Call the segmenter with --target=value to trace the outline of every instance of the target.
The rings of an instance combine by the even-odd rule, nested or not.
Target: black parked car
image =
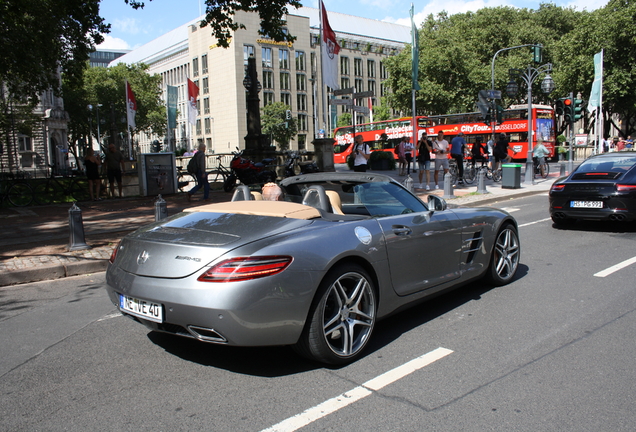
[[[636,152],[628,151],[623,151],[602,154],[590,157],[568,176],[560,178],[552,185],[550,192],[550,213],[553,221],[558,225],[571,224],[578,219],[616,221],[632,221],[636,219]]]

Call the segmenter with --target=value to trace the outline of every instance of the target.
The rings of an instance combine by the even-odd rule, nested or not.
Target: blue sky
[[[100,14],[111,26],[111,34],[105,35],[106,41],[98,48],[105,49],[134,49],[171,30],[180,26],[202,15],[206,7],[202,0],[157,0],[147,1],[144,9],[134,10],[122,0],[101,0]],[[443,1],[361,0],[324,0],[325,7],[330,11],[403,24],[410,25],[409,10],[412,2],[415,9],[415,23],[420,24],[427,15],[445,10],[451,14],[477,10],[486,7],[509,6],[534,9],[549,1],[521,0],[447,0]],[[580,10],[591,10],[604,6],[609,0],[553,0],[556,5],[566,7],[573,6]],[[318,7],[318,0],[301,0],[303,6]]]

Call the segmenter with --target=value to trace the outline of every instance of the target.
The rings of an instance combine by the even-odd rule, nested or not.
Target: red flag
[[[128,128],[134,129],[136,126],[135,118],[137,109],[136,100],[135,96],[128,82],[126,80],[126,104],[127,112]]]
[[[193,81],[188,78],[187,80],[188,88],[188,109],[189,107],[188,116],[188,122],[194,125],[196,124],[196,117],[198,116],[198,112],[196,106],[196,101],[199,93],[199,89],[197,85]]]
[[[338,80],[338,54],[340,50],[340,47],[337,42],[335,33],[334,33],[329,24],[326,10],[321,1],[322,43],[322,66],[323,80],[326,85],[333,89],[338,89],[340,88]]]

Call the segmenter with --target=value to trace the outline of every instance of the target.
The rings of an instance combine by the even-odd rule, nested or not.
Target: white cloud
[[[104,42],[96,47],[99,50],[107,49],[110,50],[127,50],[131,49],[128,43],[122,39],[113,37],[109,35],[104,35]]]
[[[115,19],[112,23],[112,27],[116,30],[123,33],[134,35],[140,33],[140,26],[138,20],[131,18],[126,18],[124,19]]]

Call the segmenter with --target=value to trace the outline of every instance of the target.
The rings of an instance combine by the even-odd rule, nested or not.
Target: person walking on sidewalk
[[[119,196],[121,199],[123,190],[122,177],[122,173],[125,167],[124,158],[121,152],[116,148],[114,144],[110,144],[105,156],[105,160],[107,171],[107,175],[109,183],[110,193],[111,197],[114,197],[114,183],[117,182]]]
[[[198,150],[193,157],[195,161],[195,168],[196,166],[195,175],[197,183],[187,194],[188,201],[191,201],[192,195],[196,193],[202,186],[204,190],[204,200],[207,201],[209,200],[209,196],[210,188],[208,181],[206,169],[206,156],[205,154],[206,148],[205,144],[201,143],[198,147]]]
[[[371,150],[367,144],[363,142],[363,135],[356,135],[355,140],[354,153],[355,155],[353,172],[367,172],[368,162],[371,154]]]
[[[101,165],[101,159],[95,156],[94,151],[92,147],[88,147],[85,157],[85,164],[86,174],[88,182],[89,193],[90,199],[94,201],[101,200],[100,195],[100,191],[101,181],[99,172],[99,168]]]
[[[406,175],[406,169],[407,165],[406,156],[406,149],[405,145],[408,140],[408,136],[404,136],[400,142],[397,147],[397,151],[399,166],[399,175],[402,176]]]
[[[448,141],[444,139],[444,132],[440,131],[438,134],[437,138],[433,143],[433,153],[436,155],[435,162],[434,181],[435,185],[435,189],[439,189],[438,176],[438,172],[443,169],[444,175],[449,171],[448,155],[449,153],[449,145]],[[441,180],[445,180],[444,176]]]
[[[418,146],[418,154],[417,159],[419,166],[419,178],[420,188],[422,183],[424,170],[426,174],[426,190],[430,190],[430,170],[431,158],[430,153],[432,150],[432,142],[428,139],[426,131],[424,131],[421,136]]]

